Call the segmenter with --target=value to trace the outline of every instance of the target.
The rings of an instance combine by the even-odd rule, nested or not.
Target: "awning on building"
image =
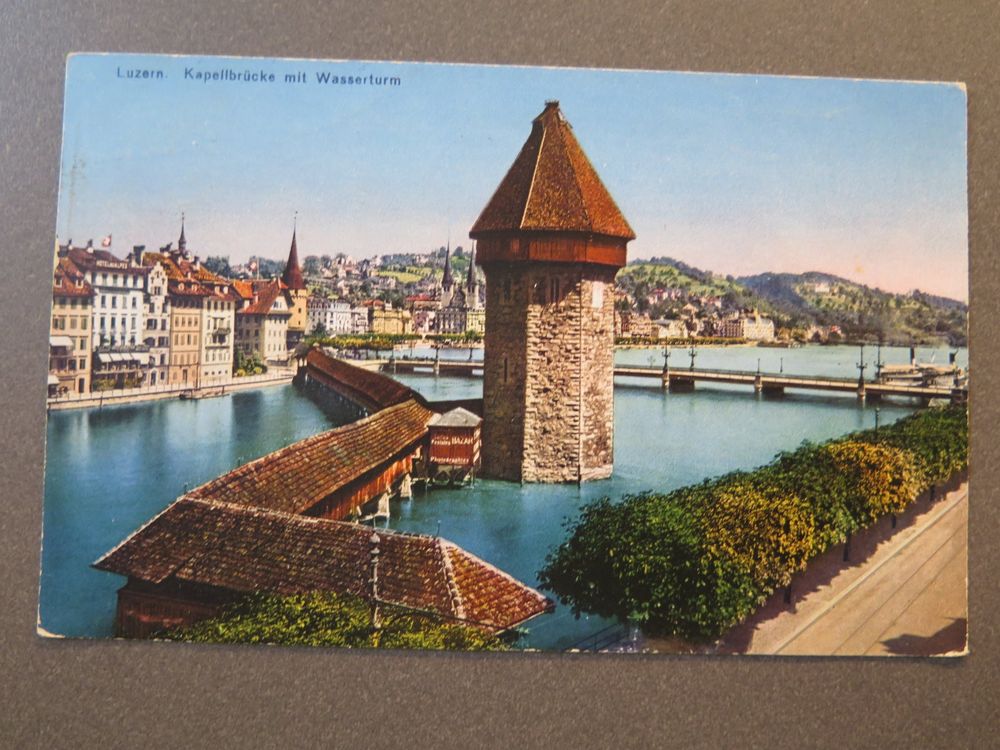
[[[50,336],[50,347],[57,348],[64,348],[73,349],[74,345],[73,339],[67,336],[58,335],[56,336]]]
[[[54,385],[58,385],[60,381],[55,375],[49,374],[48,377],[47,384],[51,386]]]

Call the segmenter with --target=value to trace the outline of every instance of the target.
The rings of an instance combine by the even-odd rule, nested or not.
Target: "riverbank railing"
[[[191,383],[169,383],[152,386],[141,386],[130,388],[113,389],[83,393],[68,393],[53,395],[47,398],[47,405],[65,405],[105,401],[109,402],[126,398],[140,400],[144,398],[165,395],[202,392],[230,388],[242,389],[248,386],[282,382],[291,379],[294,374],[293,368],[272,367],[265,373],[236,377],[221,381],[205,383],[195,388]]]

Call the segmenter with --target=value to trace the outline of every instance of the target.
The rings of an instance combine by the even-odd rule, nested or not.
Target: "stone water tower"
[[[486,313],[482,449],[483,471],[486,476],[525,482],[578,482],[611,476],[613,459],[613,312],[615,275],[626,262],[626,244],[636,237],[583,151],[554,100],[533,120],[531,132],[514,162],[469,233],[477,242],[477,261],[486,276]]]

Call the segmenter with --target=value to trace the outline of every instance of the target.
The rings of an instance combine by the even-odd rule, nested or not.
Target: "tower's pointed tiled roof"
[[[301,290],[306,289],[306,286],[299,263],[297,251],[297,228],[294,228],[288,260],[281,279],[290,290]]]
[[[549,101],[540,115],[533,120],[532,131],[514,162],[470,232],[473,237],[483,233],[525,230],[583,232],[633,240],[636,235],[610,195],[574,136],[571,126],[562,115],[557,101]]]
[[[445,289],[450,289],[453,285],[453,279],[450,264],[450,240],[446,250],[445,262],[442,280],[442,287]]]

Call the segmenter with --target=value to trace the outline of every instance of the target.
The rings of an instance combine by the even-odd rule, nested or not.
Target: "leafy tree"
[[[254,352],[247,354],[237,347],[234,351],[234,359],[233,370],[235,375],[238,376],[261,374],[267,371],[267,366],[258,353]]]
[[[320,275],[321,269],[321,262],[319,257],[314,255],[309,255],[304,258],[302,265],[302,270],[305,275],[310,276]]]
[[[206,643],[247,643],[314,646],[335,646],[353,648],[400,648],[481,651],[507,650],[510,646],[497,635],[466,625],[447,621],[434,615],[385,604],[380,605],[381,627],[373,628],[371,607],[368,601],[354,595],[325,592],[315,592],[281,597],[269,594],[250,595],[227,608],[220,616],[202,621],[184,629],[167,631],[161,635],[170,640]]]
[[[228,256],[209,256],[203,262],[204,267],[211,272],[218,275],[227,278],[233,276]]]

